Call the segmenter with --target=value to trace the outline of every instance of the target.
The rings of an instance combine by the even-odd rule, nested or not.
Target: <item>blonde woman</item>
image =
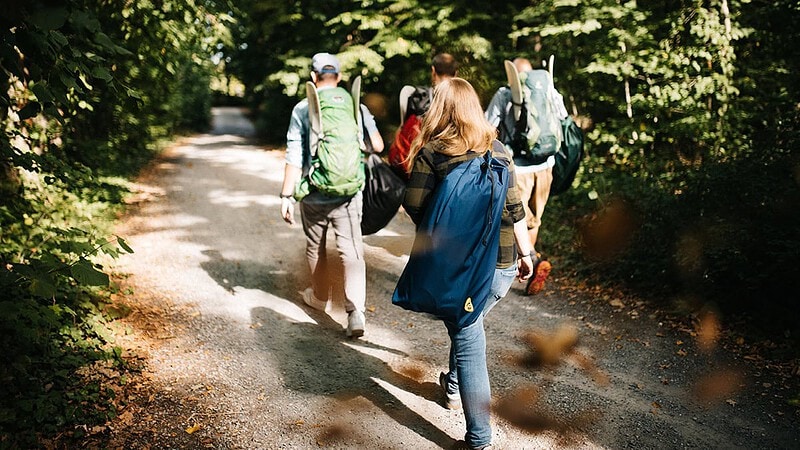
[[[436,86],[431,106],[424,118],[420,133],[413,143],[409,155],[411,173],[403,205],[415,224],[419,224],[437,186],[456,165],[481,157],[491,150],[493,157],[508,161],[510,174],[507,194],[501,222],[499,251],[490,293],[481,315],[475,322],[462,328],[445,321],[451,343],[448,372],[440,374],[439,381],[443,390],[445,406],[450,409],[459,409],[463,406],[467,428],[464,441],[458,441],[455,448],[484,449],[491,447],[490,406],[491,395],[486,358],[486,342],[482,319],[499,299],[506,295],[514,279],[527,280],[532,270],[530,253],[532,249],[527,231],[524,210],[517,191],[511,158],[495,138],[496,130],[485,118],[477,94],[467,81],[456,77],[442,82]]]

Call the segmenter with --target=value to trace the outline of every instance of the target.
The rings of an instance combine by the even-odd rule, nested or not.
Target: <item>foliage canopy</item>
[[[124,177],[132,175],[156,153],[158,142],[183,129],[204,129],[210,117],[211,94],[209,84],[213,71],[211,55],[224,34],[219,31],[226,17],[216,12],[214,3],[189,0],[164,0],[155,4],[148,0],[68,0],[57,2],[34,0],[7,7],[0,18],[0,187],[0,340],[4,350],[0,373],[0,446],[33,447],[36,434],[52,434],[60,428],[106,420],[114,415],[111,393],[82,383],[81,368],[103,363],[125,366],[107,328],[108,307],[98,294],[113,291],[105,261],[132,250],[122,237],[111,235],[111,225],[129,185]],[[96,408],[82,407],[88,399]]]

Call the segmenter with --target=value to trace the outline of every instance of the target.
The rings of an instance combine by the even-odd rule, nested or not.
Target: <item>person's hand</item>
[[[290,197],[281,197],[281,215],[284,221],[290,224],[294,224],[294,206],[295,200]]]
[[[519,255],[517,263],[517,275],[520,282],[523,282],[529,279],[532,274],[534,269],[532,259],[530,255]]]

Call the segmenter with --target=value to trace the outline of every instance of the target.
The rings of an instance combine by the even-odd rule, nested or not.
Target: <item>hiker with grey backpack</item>
[[[513,153],[518,186],[525,210],[528,230],[532,246],[536,246],[543,213],[551,192],[556,155],[563,142],[562,120],[568,117],[562,97],[554,87],[551,71],[543,69],[534,70],[529,60],[522,58],[517,58],[512,61],[505,61],[508,85],[497,90],[485,112],[486,119],[497,128],[500,141]],[[535,294],[542,290],[551,269],[550,262],[542,258],[541,254],[533,249],[532,256],[535,269],[525,288],[527,295]]]
[[[336,247],[342,261],[345,309],[348,314],[346,336],[356,338],[362,336],[365,330],[366,275],[361,227],[362,205],[362,192],[365,176],[362,151],[364,147],[363,117],[360,113],[360,77],[354,80],[352,93],[338,86],[341,80],[340,65],[336,56],[326,53],[318,53],[312,57],[311,80],[306,86],[307,98],[298,103],[293,109],[287,134],[286,162],[280,195],[282,219],[290,224],[294,223],[294,204],[299,203],[306,240],[306,255],[311,274],[311,285],[301,293],[304,304],[323,312],[327,307],[332,293],[326,244],[328,227],[333,227],[336,237]],[[373,144],[384,145],[377,130],[367,131]]]

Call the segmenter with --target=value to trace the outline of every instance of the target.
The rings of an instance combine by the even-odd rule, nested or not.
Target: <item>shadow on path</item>
[[[395,396],[380,385],[378,379],[430,401],[436,401],[439,387],[435,383],[418,381],[407,374],[397,372],[384,361],[366,352],[370,350],[396,354],[401,352],[364,340],[352,340],[345,337],[340,324],[324,313],[310,310],[309,315],[318,323],[297,322],[267,307],[258,307],[251,310],[252,322],[262,324],[257,331],[261,348],[279,364],[285,386],[289,390],[331,398],[335,400],[326,415],[333,423],[325,424],[317,439],[353,444],[352,440],[375,443],[375,434],[368,430],[350,429],[341,423],[358,398],[363,398],[385,413],[399,424],[411,430],[442,448],[450,448],[455,442],[453,438],[401,402]],[[276,343],[280,338],[288,341],[290,345]]]

